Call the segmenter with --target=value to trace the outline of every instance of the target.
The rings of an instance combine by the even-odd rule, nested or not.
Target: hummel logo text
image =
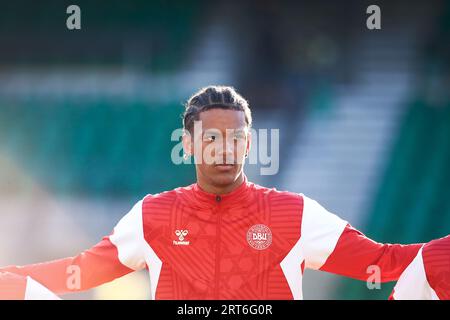
[[[175,234],[178,238],[178,241],[174,240],[173,241],[173,245],[189,245],[190,243],[190,241],[185,241],[185,238],[188,234],[188,230],[177,230],[176,229]]]

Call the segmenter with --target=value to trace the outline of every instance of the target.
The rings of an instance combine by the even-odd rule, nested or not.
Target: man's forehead
[[[245,123],[243,124],[234,124],[214,123],[207,124],[209,123],[202,122],[201,125],[202,131],[219,131],[223,132],[230,131],[247,131],[248,129],[247,125]]]
[[[226,109],[214,108],[216,109],[211,109],[200,112],[199,116],[199,120],[206,122],[245,122],[245,113],[240,110],[236,110]]]
[[[210,127],[203,126],[202,129],[203,132],[219,132],[217,131],[223,132],[227,131],[236,132],[247,132],[248,130],[248,128],[245,124],[244,126],[240,126],[233,128],[228,127],[224,128],[220,128]]]
[[[200,125],[203,132],[207,131],[210,132],[215,131],[226,132],[227,130],[232,131],[244,131],[249,130],[245,118],[245,112],[237,110],[221,109],[212,109],[201,112],[199,115],[199,120],[195,121],[197,126]]]

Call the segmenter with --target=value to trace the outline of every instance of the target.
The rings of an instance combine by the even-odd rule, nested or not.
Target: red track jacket
[[[304,195],[270,189],[253,184],[245,179],[244,183],[231,193],[224,195],[208,194],[195,184],[154,195],[148,195],[136,204],[119,222],[112,233],[93,247],[74,257],[21,267],[7,267],[0,270],[30,276],[54,292],[59,294],[90,289],[133,271],[148,268],[152,299],[302,299],[302,277],[305,268],[318,269],[366,281],[370,274],[366,273],[369,266],[379,266],[381,282],[397,280],[419,251],[421,244],[412,245],[382,244],[372,241],[344,221]],[[80,277],[74,280],[75,272]]]

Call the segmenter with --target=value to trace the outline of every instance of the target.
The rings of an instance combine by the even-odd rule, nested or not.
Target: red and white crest
[[[270,228],[265,225],[261,224],[256,224],[258,225],[254,225],[248,230],[247,235],[247,240],[249,245],[253,248],[257,250],[262,250],[266,249],[271,245],[272,241],[272,234]]]

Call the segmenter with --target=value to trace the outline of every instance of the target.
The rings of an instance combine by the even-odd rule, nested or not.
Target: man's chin
[[[212,179],[216,185],[221,186],[226,186],[232,184],[236,181],[237,177],[236,174],[232,173],[218,173]]]
[[[235,183],[238,178],[239,178],[240,174],[234,170],[229,170],[231,171],[216,172],[212,178],[214,182],[214,184],[218,186],[225,187],[234,183]]]

